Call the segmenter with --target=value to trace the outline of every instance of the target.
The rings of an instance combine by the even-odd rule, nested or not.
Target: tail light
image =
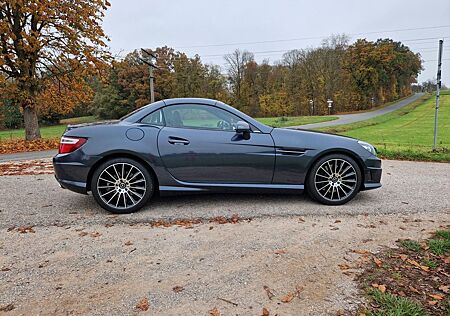
[[[87,140],[86,138],[78,137],[71,137],[63,136],[60,141],[59,150],[59,154],[63,154],[72,152],[81,147]]]

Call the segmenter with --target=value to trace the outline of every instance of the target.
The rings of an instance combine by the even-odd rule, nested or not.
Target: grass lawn
[[[439,161],[450,161],[450,93],[446,92],[441,95],[439,115],[438,149],[435,153],[432,150],[434,129],[435,95],[427,95],[405,107],[399,110],[368,120],[351,124],[320,129],[319,130],[340,134],[357,138],[371,143],[375,145],[382,157],[397,159]]]
[[[286,127],[302,125],[322,122],[335,120],[339,117],[321,116],[299,116],[295,117],[277,117],[255,118],[260,122],[266,125],[274,127]]]
[[[74,124],[87,123],[92,122],[97,120],[94,116],[83,116],[85,117],[80,117],[61,120],[62,125],[48,126],[40,127],[41,135],[44,138],[58,138],[62,135],[68,124]],[[24,129],[18,129],[14,130],[10,130],[0,131],[0,140],[8,140],[12,139],[19,138],[23,139],[25,134]]]

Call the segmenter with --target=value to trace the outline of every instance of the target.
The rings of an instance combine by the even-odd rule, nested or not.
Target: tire
[[[91,181],[91,191],[97,203],[106,210],[113,213],[122,214],[135,212],[142,208],[149,200],[153,196],[154,190],[154,181],[153,177],[146,167],[141,163],[135,160],[127,158],[115,158],[102,163],[94,172]]]
[[[307,179],[306,188],[310,196],[317,201],[323,204],[330,205],[341,205],[346,203],[353,199],[358,192],[361,186],[362,178],[361,170],[357,163],[349,156],[341,154],[330,154],[319,159],[311,168]]]

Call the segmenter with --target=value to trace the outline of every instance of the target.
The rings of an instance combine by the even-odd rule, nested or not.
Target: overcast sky
[[[387,37],[402,41],[414,51],[421,53],[425,68],[419,76],[419,82],[436,77],[438,37],[444,37],[443,70],[443,81],[450,85],[450,1],[396,0],[338,0],[302,1],[286,0],[222,0],[172,0],[168,1],[142,0],[110,0],[111,4],[104,21],[104,29],[111,39],[110,46],[113,53],[123,55],[134,49],[143,47],[150,48],[167,45],[190,55],[199,54],[206,63],[224,64],[223,55],[237,48],[253,51],[257,60],[268,59],[272,62],[280,59],[283,52],[292,49],[320,46],[321,38],[334,34],[349,34],[352,40],[364,37],[370,40]]]

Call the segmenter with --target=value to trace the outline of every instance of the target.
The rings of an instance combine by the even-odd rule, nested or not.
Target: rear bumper
[[[91,168],[92,162],[92,157],[79,157],[80,152],[76,151],[74,153],[66,154],[58,154],[53,157],[53,165],[56,179],[62,187],[78,193],[87,194],[88,189],[87,181],[88,183],[89,172]]]
[[[62,188],[66,189],[79,193],[83,194],[87,194],[87,191],[86,182],[80,182],[65,180],[58,179],[56,175],[54,176]]]

